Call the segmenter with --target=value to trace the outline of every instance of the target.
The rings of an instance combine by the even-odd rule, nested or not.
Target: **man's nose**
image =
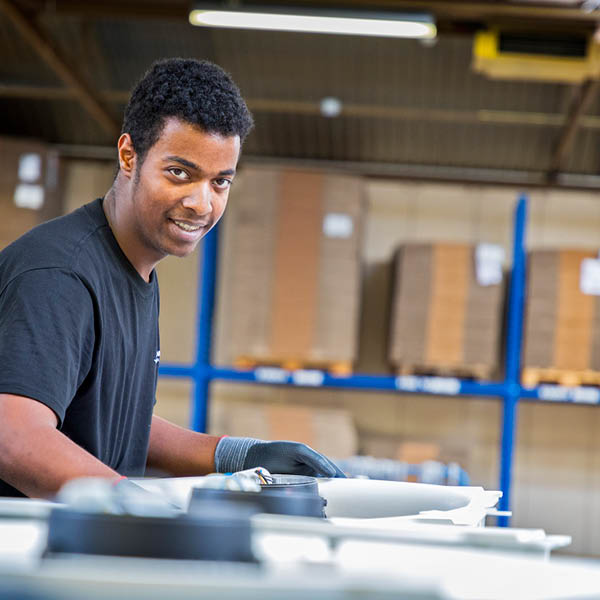
[[[209,214],[212,210],[212,190],[209,184],[202,184],[195,189],[193,193],[185,197],[182,202],[183,206],[195,211],[197,214],[202,215]]]

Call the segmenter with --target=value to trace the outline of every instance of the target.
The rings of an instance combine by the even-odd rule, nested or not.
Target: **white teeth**
[[[173,221],[178,227],[185,231],[191,232],[199,230],[201,227],[200,225],[196,226],[192,226],[186,223],[179,221]]]

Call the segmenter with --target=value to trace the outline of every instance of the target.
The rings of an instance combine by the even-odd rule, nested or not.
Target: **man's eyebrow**
[[[197,171],[202,171],[201,167],[197,165],[193,162],[181,157],[174,155],[165,157],[167,161],[176,162],[184,166]],[[218,175],[220,176],[231,175],[235,175],[236,171],[235,169],[228,169],[219,172]]]
[[[189,168],[199,171],[201,171],[201,168],[193,162],[181,157],[174,155],[166,157],[167,162],[168,161],[176,162]]]

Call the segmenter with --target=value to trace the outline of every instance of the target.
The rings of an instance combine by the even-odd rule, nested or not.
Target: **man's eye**
[[[224,178],[219,178],[214,181],[214,182],[216,186],[217,187],[221,189],[226,189],[232,184],[231,180]]]
[[[173,167],[168,169],[169,173],[171,173],[176,178],[181,180],[185,180],[189,179],[188,173],[182,169],[180,168]]]

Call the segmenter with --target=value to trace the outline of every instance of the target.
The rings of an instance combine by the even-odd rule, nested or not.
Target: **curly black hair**
[[[220,67],[210,61],[182,58],[162,59],[154,63],[135,86],[125,111],[122,132],[131,136],[133,146],[141,164],[146,154],[159,138],[167,117],[175,117],[185,122],[196,125],[206,132],[219,134],[223,136],[239,136],[242,142],[253,127],[253,118],[232,78]]]

